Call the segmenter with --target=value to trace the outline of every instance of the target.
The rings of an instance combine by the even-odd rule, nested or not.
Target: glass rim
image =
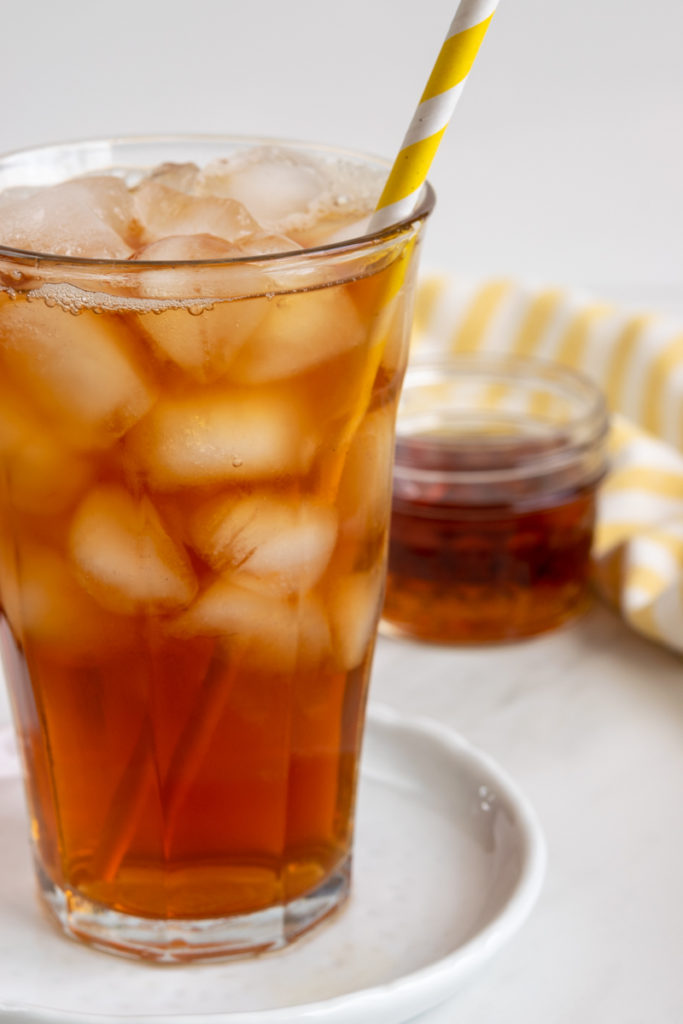
[[[466,484],[499,483],[525,479],[568,468],[579,463],[592,452],[601,453],[598,462],[586,476],[586,483],[602,478],[607,461],[603,449],[609,430],[609,412],[605,398],[599,387],[584,373],[546,359],[509,353],[487,353],[419,355],[407,368],[397,419],[394,476],[430,483],[445,481]],[[493,467],[444,468],[424,467],[401,458],[403,448],[405,455],[411,446],[433,454],[446,453],[459,439],[451,437],[421,437],[411,425],[419,414],[412,417],[400,408],[412,392],[429,385],[464,378],[489,382],[504,376],[514,385],[515,381],[529,390],[545,386],[565,389],[563,398],[583,403],[583,407],[564,421],[555,423],[529,412],[527,419],[547,426],[542,438],[550,443],[546,449],[519,456],[513,465]],[[496,438],[501,453],[520,444],[521,435]],[[440,408],[433,414],[443,419],[444,411]]]
[[[363,249],[401,235],[417,222],[426,219],[434,209],[436,197],[433,187],[427,180],[421,187],[415,209],[410,214],[379,230],[340,241],[299,249],[280,252],[226,258],[181,260],[133,260],[124,258],[69,256],[14,248],[0,243],[0,258],[17,261],[95,269],[112,268],[116,270],[166,270],[174,268],[214,268],[235,265],[261,263],[275,264],[311,255],[324,257]],[[110,145],[137,146],[160,144],[218,143],[286,146],[295,149],[330,153],[387,167],[387,174],[391,167],[390,160],[363,151],[331,144],[282,137],[211,133],[163,133],[90,138],[38,145],[0,153],[0,167],[11,159],[54,151]]]

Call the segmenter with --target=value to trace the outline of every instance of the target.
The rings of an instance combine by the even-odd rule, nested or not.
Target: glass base
[[[224,918],[198,919],[152,919],[121,913],[81,896],[77,891],[64,890],[53,883],[39,865],[37,870],[40,893],[49,911],[66,934],[98,949],[126,957],[148,960],[163,964],[175,964],[193,961],[212,961],[250,955],[282,948],[319,923],[344,903],[350,891],[351,855],[348,855],[331,876],[313,891],[289,903],[249,914]]]

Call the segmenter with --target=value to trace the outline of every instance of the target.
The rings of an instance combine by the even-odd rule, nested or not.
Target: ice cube
[[[230,197],[242,203],[259,223],[277,232],[286,231],[287,223],[305,214],[326,187],[327,179],[320,166],[301,153],[276,147],[259,147],[210,164],[200,173],[196,183],[197,192],[206,195]]]
[[[75,443],[87,446],[105,445],[122,434],[148,411],[155,398],[156,387],[139,354],[139,345],[129,334],[119,316],[84,311],[76,315],[57,307],[49,307],[41,301],[18,299],[3,306],[0,316],[0,341],[1,357],[16,385],[26,390],[43,411],[59,420],[73,436]]]
[[[199,171],[198,166],[191,162],[181,163],[165,162],[151,171],[144,181],[163,185],[181,192],[192,193]]]
[[[407,287],[404,287],[380,312],[378,316],[378,330],[381,329],[384,335],[384,349],[380,370],[384,375],[386,382],[402,381],[408,359],[412,311]]]
[[[301,250],[302,246],[297,242],[285,235],[281,234],[263,232],[249,235],[235,243],[241,257],[254,257],[284,253],[291,253]]]
[[[148,497],[135,498],[120,486],[106,485],[90,492],[77,509],[72,522],[69,535],[70,553],[81,581],[90,594],[105,608],[121,614],[168,612],[186,606],[197,593],[197,583],[191,563],[183,547],[169,536],[156,510]]]
[[[96,176],[72,181],[38,190],[27,196],[7,196],[0,205],[0,241],[10,247],[77,257],[126,259],[133,251],[126,240],[132,229],[134,220],[132,200],[124,183],[113,176]]]
[[[330,600],[330,620],[335,654],[339,664],[347,671],[359,666],[371,649],[374,639],[381,608],[384,583],[384,573],[378,569],[368,571],[352,573],[336,582]]]
[[[14,508],[37,515],[53,515],[61,513],[71,506],[91,478],[93,470],[88,460],[59,441],[52,424],[44,421],[7,387],[0,387],[0,464],[7,488],[8,500]]]
[[[150,242],[171,236],[203,234],[208,234],[232,243],[243,237],[258,232],[261,228],[241,204],[234,199],[190,195],[153,182],[142,183],[134,192],[135,210],[144,230],[145,241]]]
[[[252,265],[232,264],[231,266],[157,269],[139,274],[139,289],[142,296],[185,301],[201,298],[207,308],[198,311],[192,307],[145,313],[139,317],[139,324],[163,354],[200,381],[214,381],[223,374],[242,343],[256,328],[268,311],[269,301],[263,297],[272,287],[272,282],[261,269]],[[151,244],[135,253],[135,260],[203,260],[226,259],[243,254],[238,246],[208,235],[170,237]],[[224,296],[252,296],[238,300]]]
[[[43,653],[61,662],[82,663],[98,662],[121,653],[135,642],[135,628],[131,620],[105,611],[81,588],[66,560],[57,552],[45,545],[25,542],[17,544],[16,575],[13,600],[5,608],[14,633],[25,645],[30,656],[32,643],[39,644]],[[3,587],[3,601],[9,587]]]
[[[353,301],[342,286],[279,296],[272,300],[269,312],[259,329],[241,350],[230,369],[230,378],[240,384],[256,384],[280,379],[302,373],[363,343],[367,334]]]
[[[140,327],[150,338],[163,357],[171,360],[197,380],[203,382],[214,382],[223,376],[243,341],[251,335],[267,312],[267,300],[256,298],[234,301],[229,300],[214,303],[200,314],[193,314],[187,309],[169,309],[160,314],[151,312],[140,315]]]
[[[247,585],[252,576],[262,586],[285,593],[304,593],[313,587],[324,573],[336,540],[337,518],[334,509],[305,498],[286,501],[264,493],[241,499],[222,496],[209,502],[198,509],[191,524],[191,534],[194,547],[212,567],[220,570],[232,568],[236,580]]]
[[[186,299],[198,296],[225,294],[225,272],[223,268],[173,268],[157,268],[140,276],[142,294],[156,297]],[[228,260],[240,257],[241,252],[237,245],[210,234],[190,234],[165,237],[140,248],[132,255],[134,261],[169,262]]]
[[[140,292],[145,296],[167,299],[189,300],[201,299],[207,304],[215,299],[265,295],[273,289],[273,282],[264,269],[252,263],[232,262],[229,266],[219,265],[215,266],[158,268],[140,274]],[[289,241],[275,236],[257,235],[232,243],[208,234],[169,236],[139,249],[133,256],[134,261],[160,261],[178,263],[193,261],[242,260],[244,256],[260,252],[274,252],[280,244],[285,245]]]
[[[361,237],[367,233],[370,217],[359,218],[355,215],[348,217],[324,217],[300,228],[291,230],[298,242],[305,248],[311,248],[336,244]]]
[[[223,482],[237,484],[247,481],[306,473],[314,454],[315,444],[294,402],[284,394],[268,389],[253,393],[213,388],[179,397],[161,399],[148,416],[131,431],[125,442],[133,465],[143,472],[152,487],[161,491]]]
[[[273,594],[241,587],[229,577],[221,577],[198,596],[192,606],[169,624],[169,630],[176,636],[208,636],[221,637],[236,659],[238,666],[242,663],[252,669],[288,675],[296,668],[318,663],[329,654],[331,640],[328,623],[320,602],[311,594],[297,600],[286,600]]]
[[[306,214],[292,215],[285,221],[283,226],[287,232],[306,248],[335,243],[367,234],[371,214],[375,207],[386,177],[386,171],[378,167],[372,167],[347,160],[319,161],[318,167],[325,180],[325,185],[311,204]]]
[[[394,406],[385,406],[367,415],[358,429],[347,452],[337,494],[337,505],[340,521],[340,528],[345,535],[372,537],[387,530],[390,504],[394,442]]]
[[[61,186],[65,189],[69,188],[87,203],[88,207],[106,224],[112,228],[123,238],[128,240],[131,233],[135,234],[135,218],[133,197],[122,179],[113,175],[91,175],[73,179]]]

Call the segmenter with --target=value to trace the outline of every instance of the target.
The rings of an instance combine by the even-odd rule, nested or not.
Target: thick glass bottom
[[[49,911],[66,934],[95,948],[123,956],[168,964],[215,960],[251,955],[284,947],[319,923],[344,903],[350,891],[351,859],[350,853],[328,878],[312,891],[288,903],[244,915],[194,920],[145,918],[121,913],[84,897],[75,890],[66,890],[56,886],[39,865],[37,870],[40,893]]]

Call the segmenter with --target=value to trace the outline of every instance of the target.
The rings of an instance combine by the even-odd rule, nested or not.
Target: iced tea
[[[89,173],[55,188],[12,188],[0,196],[0,242],[15,248],[56,252],[47,258],[0,253],[0,585],[4,660],[25,759],[35,854],[44,897],[66,929],[92,942],[159,959],[184,959],[278,946],[311,925],[341,901],[347,890],[362,721],[375,632],[383,595],[395,408],[405,364],[416,247],[429,198],[411,223],[362,241],[343,240],[363,233],[380,176],[354,161],[267,146],[248,149],[197,167],[177,145],[152,172],[132,170],[140,149],[129,143],[108,154],[115,173],[94,170],[85,145],[79,166]]]

